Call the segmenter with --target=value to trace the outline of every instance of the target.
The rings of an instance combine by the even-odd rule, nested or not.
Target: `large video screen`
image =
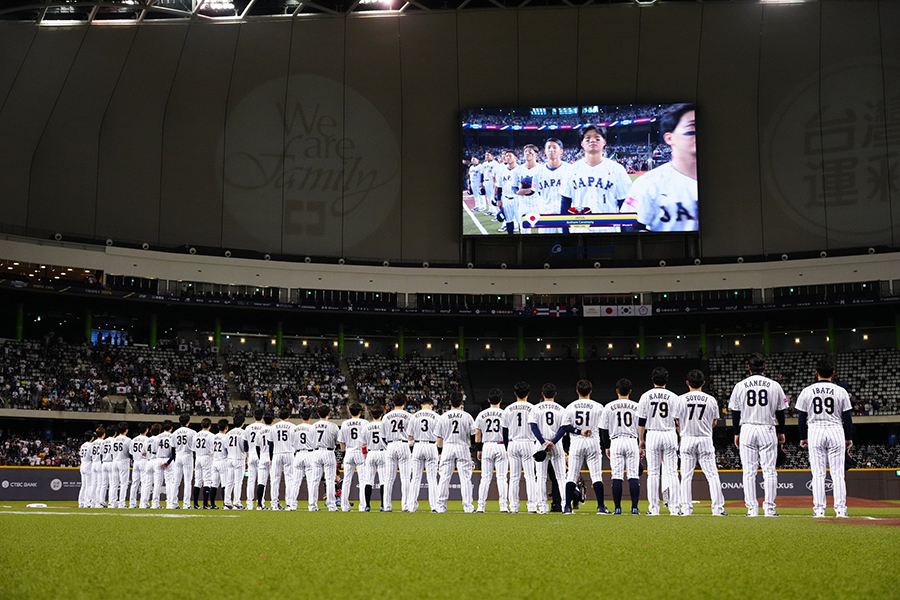
[[[462,198],[463,235],[471,236],[535,234],[565,234],[643,232],[690,232],[699,230],[695,109],[692,103],[642,105],[605,105],[465,110],[462,115],[462,160],[465,174]]]

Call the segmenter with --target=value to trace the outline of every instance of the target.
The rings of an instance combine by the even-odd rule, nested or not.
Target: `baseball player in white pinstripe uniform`
[[[220,419],[215,426],[217,432],[213,435],[212,450],[212,467],[211,498],[210,505],[212,509],[219,509],[215,501],[221,487],[223,499],[223,505],[226,509],[230,506],[229,499],[225,491],[229,484],[229,480],[231,476],[231,472],[228,462],[228,449],[227,451],[229,424],[227,419]]]
[[[264,413],[263,409],[257,408],[254,412],[254,422],[245,427],[245,440],[247,444],[247,488],[246,492],[248,509],[253,509],[257,499],[258,480],[258,476],[261,442],[266,429],[266,425],[263,421]]]
[[[476,156],[471,157],[470,166],[468,172],[470,189],[474,199],[474,211],[482,211],[486,209],[485,200],[485,189],[483,184],[484,172],[483,174],[484,167]]]
[[[117,430],[115,425],[111,424],[105,431],[105,436],[102,436],[101,449],[101,489],[99,499],[100,507],[107,508],[114,508],[117,500],[118,486],[118,471],[114,468],[113,461],[113,440],[117,434]]]
[[[800,446],[808,449],[812,478],[814,518],[825,518],[827,501],[825,487],[826,468],[830,469],[833,486],[833,505],[837,518],[847,518],[845,470],[845,455],[852,446],[852,408],[847,390],[833,383],[835,368],[830,359],[821,359],[816,367],[817,383],[807,387],[799,394],[795,407],[799,412]]]
[[[705,381],[705,376],[701,371],[694,369],[687,373],[688,393],[681,396],[681,403],[679,419],[681,438],[680,450],[681,464],[681,512],[684,517],[693,513],[692,492],[692,481],[695,468],[698,462],[708,482],[710,492],[712,514],[716,516],[727,516],[724,510],[724,497],[716,463],[716,456],[712,438],[712,433],[718,419],[718,404],[715,398],[701,391]]]
[[[102,450],[103,440],[106,434],[105,428],[99,427],[95,431],[95,438],[92,444],[91,455],[92,453],[92,488],[90,494],[90,503],[88,508],[102,508],[103,483]]]
[[[680,484],[677,471],[678,465],[677,451],[678,447],[677,421],[681,399],[674,393],[665,389],[668,379],[668,371],[662,367],[658,367],[653,370],[651,377],[654,388],[644,393],[638,402],[638,429],[641,448],[646,450],[648,471],[648,497],[650,504],[647,514],[653,516],[660,515],[660,479],[664,468],[670,485],[669,510],[671,515],[680,515]]]
[[[498,388],[494,388],[489,392],[488,399],[490,407],[482,411],[475,420],[475,437],[477,456],[481,464],[481,475],[476,512],[484,513],[491,481],[496,470],[500,512],[508,512],[508,479],[509,463],[503,433],[503,419],[504,413],[500,406],[502,402],[502,391]]]
[[[369,423],[360,417],[364,408],[359,404],[354,402],[349,408],[351,419],[344,421],[340,427],[338,441],[344,454],[343,467],[343,478],[341,494],[341,508],[343,512],[349,512],[351,508],[350,503],[350,494],[354,474],[357,475],[360,500],[363,496],[363,491],[365,475],[365,457],[362,453],[364,430]],[[360,510],[362,510],[362,502],[360,502]]]
[[[524,473],[526,492],[526,508],[529,513],[536,511],[535,479],[536,475],[534,452],[534,439],[530,429],[529,418],[534,405],[528,402],[530,387],[528,383],[522,381],[515,383],[514,392],[517,400],[504,409],[502,425],[507,442],[509,466],[509,491],[508,495],[509,509],[510,513],[518,513],[520,507],[519,492],[521,479]]]
[[[503,154],[503,159],[505,163],[495,170],[496,182],[495,196],[506,221],[500,226],[500,231],[504,230],[509,234],[515,233],[521,227],[521,220],[519,216],[519,202],[517,193],[518,189],[515,179],[518,167],[517,156],[513,150],[506,150]]]
[[[494,210],[491,202],[495,200],[495,171],[499,164],[495,159],[491,152],[486,152],[482,168],[482,173],[483,183],[485,190],[485,214],[494,214]]]
[[[563,213],[561,191],[568,179],[572,165],[562,160],[563,152],[563,144],[558,138],[549,138],[544,144],[544,151],[548,162],[541,164],[534,177],[532,187],[539,196],[538,213],[544,215],[558,215]],[[563,233],[563,228],[537,228],[537,232],[543,234],[556,234]]]
[[[263,421],[264,427],[257,436],[257,452],[259,459],[257,466],[256,495],[257,510],[270,510],[265,505],[265,501],[264,497],[270,473],[272,458],[272,440],[271,429],[274,419],[274,414],[270,411],[266,411],[263,416]],[[270,506],[273,496],[270,488]]]
[[[160,448],[159,444],[160,440],[159,436],[162,431],[162,426],[158,423],[154,423],[149,430],[148,455],[148,464],[150,473],[151,481],[149,493],[150,499],[150,509],[160,509],[159,499],[162,489],[162,472],[159,466]]]
[[[470,442],[475,433],[474,420],[470,414],[463,410],[463,397],[460,392],[454,391],[449,394],[451,409],[439,418],[436,425],[437,445],[440,458],[440,489],[437,512],[446,513],[450,487],[450,482],[454,469],[458,470],[464,513],[474,513],[473,496],[473,487],[471,479],[474,465],[471,457]]]
[[[113,441],[113,470],[117,472],[118,486],[118,493],[115,508],[126,509],[126,502],[129,484],[131,461],[131,440],[128,436],[128,426],[126,422],[121,422],[118,427],[118,435]]]
[[[640,494],[640,471],[639,462],[642,455],[638,442],[638,403],[631,400],[632,384],[629,379],[623,378],[616,383],[617,399],[605,406],[603,429],[608,431],[610,438],[610,447],[605,452],[610,461],[612,476],[612,492],[614,503],[614,515],[622,515],[621,504],[624,474],[627,470],[632,505],[631,514],[640,515],[638,505]]]
[[[308,475],[309,511],[318,511],[317,496],[321,479],[324,473],[326,487],[326,506],[330,512],[338,511],[336,499],[336,478],[337,466],[335,452],[338,437],[340,432],[338,426],[327,419],[331,411],[328,406],[322,405],[317,408],[320,420],[313,424],[316,449],[312,458],[311,475]]]
[[[174,467],[176,471],[176,494],[178,484],[183,483],[182,495],[184,508],[190,508],[194,469],[194,458],[193,449],[196,432],[187,426],[190,421],[190,416],[187,412],[179,416],[180,427],[173,434],[173,443],[175,455],[175,462]],[[180,508],[176,497],[174,509]]]
[[[131,440],[129,452],[133,461],[132,466],[132,479],[129,508],[149,508],[149,494],[152,483],[152,469],[149,457],[149,439],[147,435],[149,428],[149,423],[141,423],[136,427],[140,433]],[[140,501],[138,495],[140,491]]]
[[[174,443],[174,423],[169,420],[165,420],[157,443],[158,449],[158,467],[164,481],[166,497],[166,509],[173,509],[178,508],[178,482],[180,474],[174,463],[176,459]]]
[[[81,485],[79,492],[78,503],[78,508],[88,508],[92,504],[93,482],[93,457],[92,453],[93,445],[93,440],[95,436],[93,431],[89,430],[84,433],[85,441],[79,449]]]
[[[757,469],[761,467],[764,483],[764,514],[768,517],[777,517],[775,500],[777,495],[777,476],[776,465],[778,444],[784,444],[784,411],[789,403],[779,383],[763,376],[766,366],[764,357],[758,353],[750,356],[748,364],[750,376],[737,384],[734,388],[729,401],[734,429],[735,446],[739,448],[743,472],[743,484],[747,517],[755,517],[759,515],[756,489]]]
[[[213,435],[210,430],[212,423],[208,417],[201,420],[201,431],[197,432],[194,439],[194,477],[193,500],[192,508],[199,509],[198,501],[202,492],[203,508],[209,509],[210,490],[212,483],[212,461]]]
[[[384,503],[385,459],[386,441],[384,437],[383,424],[381,420],[383,413],[383,407],[377,404],[370,407],[370,412],[374,420],[367,425],[364,431],[364,443],[363,452],[366,457],[366,463],[365,467],[366,479],[364,490],[364,511],[370,513],[371,497],[377,475],[381,490],[380,494],[381,500],[381,512],[385,511]]]
[[[557,444],[565,432],[562,428],[565,409],[555,401],[557,393],[555,385],[547,383],[542,388],[542,401],[533,408],[529,415],[529,425],[534,438],[538,443],[531,448],[533,452],[539,450],[541,446],[547,452],[546,459],[535,463],[536,477],[535,492],[536,510],[538,514],[549,514],[549,506],[547,500],[547,490],[548,466],[552,465],[559,490],[565,490],[566,462],[566,456],[562,444]]]
[[[248,446],[243,428],[244,418],[243,413],[237,413],[233,421],[234,426],[227,431],[226,436],[227,465],[228,475],[225,480],[224,508],[239,510],[244,509],[241,500],[244,476],[244,469],[247,457]]]
[[[563,427],[570,435],[567,480],[565,487],[565,501],[564,514],[573,514],[572,505],[576,491],[582,465],[587,464],[598,505],[597,514],[610,514],[604,503],[604,489],[602,479],[602,450],[609,447],[608,432],[604,427],[605,421],[605,410],[603,406],[590,398],[593,390],[591,382],[586,380],[579,380],[576,385],[577,399],[566,407],[563,418]]]
[[[311,423],[312,413],[310,407],[305,407],[300,410],[300,417],[302,422],[294,427],[293,435],[294,445],[294,457],[292,465],[292,476],[287,496],[288,510],[297,510],[299,492],[305,477],[307,481],[307,488],[309,492],[309,477],[312,471],[311,459],[315,449],[315,439],[314,429]]]
[[[272,446],[271,481],[270,494],[272,509],[284,510],[285,506],[281,502],[281,486],[282,474],[284,475],[286,495],[291,486],[292,474],[292,466],[295,450],[293,437],[295,425],[289,421],[291,410],[287,408],[282,408],[279,414],[280,421],[271,427],[269,431],[271,437],[270,442]]]
[[[439,460],[436,443],[436,437],[435,433],[438,416],[433,410],[433,400],[429,397],[424,397],[421,402],[421,410],[417,411],[410,419],[408,434],[413,446],[411,461],[411,469],[410,492],[414,511],[418,511],[418,498],[423,472],[427,470],[427,480],[429,507],[434,511],[438,501],[438,482]]]
[[[410,497],[410,465],[411,453],[408,436],[408,430],[410,423],[410,415],[405,409],[407,399],[405,394],[399,393],[394,396],[392,400],[395,408],[386,414],[382,420],[383,424],[384,435],[388,442],[385,458],[386,477],[385,482],[385,512],[391,512],[392,506],[393,483],[399,468],[399,474],[401,486],[401,509],[406,512],[411,512],[414,508],[413,501]]]
[[[524,164],[518,166],[515,175],[515,185],[518,189],[516,193],[518,197],[518,214],[517,225],[523,234],[532,233],[531,229],[522,226],[525,217],[530,214],[539,214],[541,207],[540,197],[534,188],[534,181],[542,166],[537,160],[539,149],[534,144],[529,144],[523,147]]]

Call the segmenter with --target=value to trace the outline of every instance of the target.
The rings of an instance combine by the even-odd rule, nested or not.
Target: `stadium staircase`
[[[239,408],[247,415],[250,403],[240,397],[240,393],[237,387],[234,383],[234,372],[228,371],[226,362],[223,355],[220,352],[217,356],[217,361],[221,367],[223,372],[227,373],[227,382],[226,401],[225,414],[229,415],[234,414],[234,409]]]
[[[343,355],[339,357],[339,367],[341,372],[345,379],[348,395],[347,403],[341,406],[340,413],[341,419],[350,419],[349,409],[349,405],[356,403],[360,403],[358,392],[355,385],[354,378],[348,363]],[[364,411],[362,417],[368,420],[372,420],[367,406],[362,402]]]

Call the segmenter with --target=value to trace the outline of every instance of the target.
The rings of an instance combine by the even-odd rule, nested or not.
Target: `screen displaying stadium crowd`
[[[526,233],[605,233],[647,231],[698,231],[699,223],[694,104],[595,106],[468,110],[462,116],[464,182],[463,207],[463,235],[486,235]]]

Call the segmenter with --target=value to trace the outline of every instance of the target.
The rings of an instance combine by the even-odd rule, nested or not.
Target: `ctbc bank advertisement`
[[[46,501],[61,500],[67,501],[72,500],[77,501],[81,485],[80,469],[76,468],[64,468],[42,467],[27,468],[13,467],[0,467],[0,500]]]

